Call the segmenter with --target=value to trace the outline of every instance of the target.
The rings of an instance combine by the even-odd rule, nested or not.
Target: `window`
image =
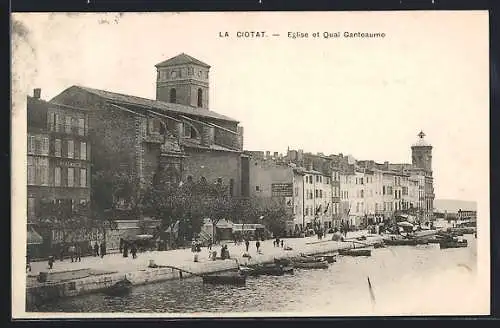
[[[192,137],[191,132],[191,126],[187,124],[183,124],[183,136],[187,138],[191,138]]]
[[[87,173],[85,168],[81,168],[80,171],[80,187],[86,187],[87,185]]]
[[[305,215],[309,215],[309,207],[306,207],[305,210]]]
[[[316,188],[315,193],[315,197],[318,198],[318,191]]]
[[[323,197],[322,192],[322,190],[319,190],[319,197],[322,198]]]
[[[260,187],[259,186],[255,186],[255,189],[256,191],[260,191]]]
[[[78,134],[82,136],[85,135],[85,119],[83,118],[79,118],[78,121]]]
[[[68,168],[67,175],[67,186],[69,187],[73,187],[74,185],[74,168]]]
[[[177,89],[173,88],[171,89],[170,90],[170,102],[172,103],[176,103],[176,90]]]
[[[234,179],[230,179],[229,184],[229,188],[230,196],[233,196],[234,194]]]
[[[55,114],[54,117],[55,124],[54,122],[55,127],[55,131],[58,132],[62,130],[61,127],[61,122],[60,120],[61,118],[59,114]]]
[[[362,185],[365,183],[363,181],[365,180],[362,178],[360,178],[360,184]]]
[[[197,103],[198,107],[202,107],[203,105],[203,101],[202,96],[203,98],[203,92],[201,88],[199,88],[197,92]]]
[[[62,150],[62,146],[61,139],[55,139],[54,147],[54,155],[57,157],[61,157]]]
[[[41,153],[39,154],[43,155],[48,156],[49,152],[49,139],[48,137],[44,137],[42,143]]]
[[[54,172],[54,185],[57,186],[61,186],[61,168],[59,167],[55,167]]]
[[[35,152],[35,136],[28,136],[28,153],[30,154],[34,154]]]
[[[28,165],[27,169],[28,177],[28,185],[34,185],[36,180],[35,179],[35,169],[33,157],[29,156],[28,155],[27,165]]]
[[[364,198],[364,190],[361,190],[360,193],[360,197],[363,198]]]
[[[83,160],[87,160],[87,149],[86,142],[81,142],[80,145],[80,159]]]
[[[74,144],[73,140],[68,140],[67,143],[67,157],[69,158],[73,158],[74,156]]]
[[[65,119],[65,132],[67,133],[71,133],[72,119],[70,116],[66,116]]]
[[[27,204],[28,206],[27,210],[28,218],[32,218],[34,217],[36,213],[35,214],[36,199],[31,197],[30,196],[27,200]]]

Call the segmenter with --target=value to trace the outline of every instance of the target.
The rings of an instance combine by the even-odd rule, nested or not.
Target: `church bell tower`
[[[186,54],[182,53],[172,58],[166,60],[156,65],[157,72],[156,93],[156,99],[164,102],[180,104],[188,106],[206,109],[208,110],[209,106],[209,74],[210,66]]]
[[[424,140],[425,135],[423,131],[418,134],[419,140],[414,144],[413,144],[411,148],[412,152],[412,163],[415,167],[423,169],[427,172],[432,173],[432,146]]]

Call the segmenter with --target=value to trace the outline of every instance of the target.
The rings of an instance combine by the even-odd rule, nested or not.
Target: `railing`
[[[62,133],[72,134],[74,135],[87,136],[88,132],[86,128],[72,125],[64,124],[57,124],[49,123],[48,127],[50,131]]]

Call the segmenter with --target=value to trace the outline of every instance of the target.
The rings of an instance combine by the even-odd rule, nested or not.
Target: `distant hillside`
[[[434,202],[434,207],[437,211],[442,212],[446,211],[448,212],[452,212],[456,213],[460,209],[462,210],[477,211],[477,203],[473,201],[468,201],[448,199],[435,199]]]

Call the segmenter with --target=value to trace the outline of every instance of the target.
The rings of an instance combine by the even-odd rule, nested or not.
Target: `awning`
[[[33,227],[29,227],[27,233],[27,244],[30,245],[36,245],[43,244],[43,239],[39,233],[35,231]]]

